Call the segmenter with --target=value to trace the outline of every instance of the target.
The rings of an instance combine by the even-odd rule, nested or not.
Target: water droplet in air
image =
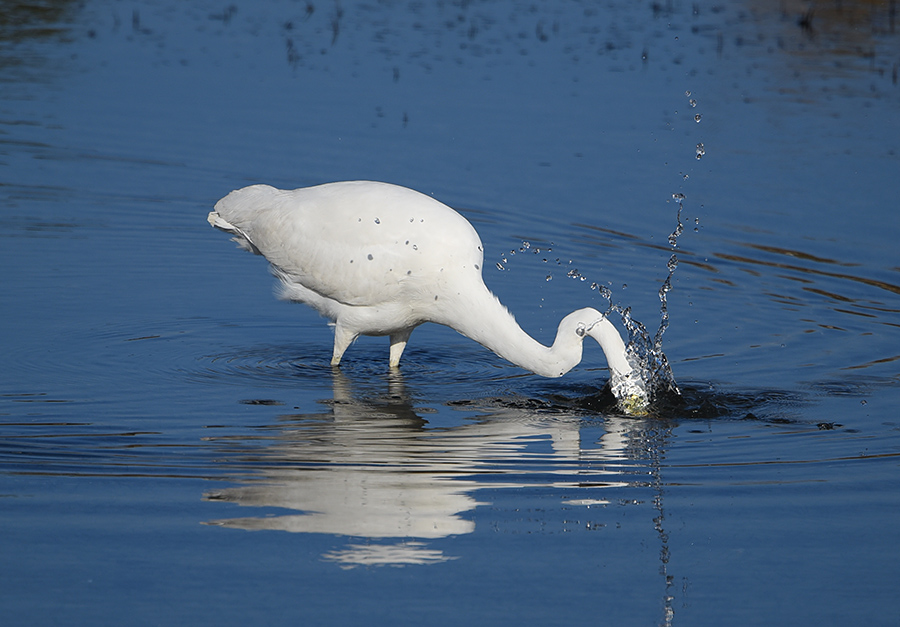
[[[689,103],[692,108],[694,108],[697,106],[697,102],[695,99],[691,99],[690,101],[689,99]]]
[[[503,265],[502,264],[498,262],[497,264],[496,262],[496,266],[498,270],[502,271],[505,269]]]
[[[380,219],[376,217],[374,220],[374,221],[376,224],[380,224]]]
[[[683,224],[681,220],[681,216],[683,208],[683,204],[685,197],[683,193],[673,193],[672,197],[678,205],[677,219],[676,220],[677,224],[675,229],[668,237],[668,244],[674,248],[677,244],[677,239],[683,232]]]
[[[552,274],[548,274],[546,277],[546,281],[548,281],[548,282],[552,280]]]
[[[696,157],[698,160],[702,158],[705,154],[705,148],[703,144],[704,143],[698,143],[696,147]]]
[[[689,98],[691,96],[691,92],[690,90],[686,90],[685,92],[685,96]]]
[[[699,123],[701,120],[701,114],[695,114],[694,119],[696,123]]]

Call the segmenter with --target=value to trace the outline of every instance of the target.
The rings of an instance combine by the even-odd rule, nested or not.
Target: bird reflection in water
[[[362,400],[346,376],[336,368],[333,375],[333,398],[326,413],[284,415],[278,424],[261,428],[265,433],[247,438],[214,439],[222,448],[222,461],[241,476],[237,486],[206,493],[205,499],[249,507],[291,509],[293,513],[220,519],[208,523],[231,528],[329,534],[368,541],[356,542],[322,556],[345,567],[392,564],[431,564],[453,559],[427,542],[474,532],[476,523],[470,513],[484,503],[475,496],[480,489],[550,488],[578,493],[562,503],[576,508],[609,503],[605,490],[635,486],[635,459],[646,471],[647,452],[642,430],[647,428],[648,421],[620,416],[603,417],[604,433],[589,444],[581,441],[581,430],[586,418],[583,412],[530,408],[527,403],[486,401],[482,406],[462,404],[478,413],[469,421],[447,427],[432,426],[421,415],[433,410],[416,406],[406,393],[401,373],[391,372],[386,396]]]

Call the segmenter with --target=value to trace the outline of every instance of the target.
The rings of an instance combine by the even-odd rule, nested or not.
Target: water
[[[9,624],[461,624],[737,624],[894,624],[898,578],[900,269],[896,254],[900,108],[898,40],[889,3],[794,4],[492,3],[96,2],[7,7],[0,34],[0,339],[0,605]],[[213,203],[232,189],[259,182],[286,188],[355,178],[386,180],[419,189],[459,209],[477,228],[485,245],[486,281],[532,335],[549,343],[562,316],[583,306],[628,308],[655,341],[663,294],[669,321],[661,342],[683,399],[647,417],[623,417],[602,388],[608,376],[601,351],[588,345],[582,365],[558,381],[528,375],[447,329],[426,326],[414,332],[400,376],[387,372],[387,340],[365,337],[349,349],[337,375],[329,367],[331,331],[312,311],[276,301],[263,261],[236,250],[205,222]]]

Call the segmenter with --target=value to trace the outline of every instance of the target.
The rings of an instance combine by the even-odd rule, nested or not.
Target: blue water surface
[[[900,264],[896,210],[900,189],[900,47],[892,2],[506,2],[91,1],[0,4],[0,556],[0,608],[8,625],[585,624],[618,625],[895,624],[900,552]],[[337,371],[330,369],[332,331],[312,310],[275,300],[264,260],[239,251],[206,223],[207,212],[228,191],[257,182],[290,188],[351,179],[383,180],[412,187],[453,206],[470,220],[485,242],[485,280],[528,332],[550,344],[560,318],[581,306],[606,307],[600,285],[654,333],[660,321],[659,291],[675,254],[664,348],[685,401],[640,418],[621,415],[600,392],[609,375],[600,349],[586,345],[584,362],[560,380],[532,376],[451,330],[427,324],[414,332],[399,373],[389,371],[385,338],[360,338]]]

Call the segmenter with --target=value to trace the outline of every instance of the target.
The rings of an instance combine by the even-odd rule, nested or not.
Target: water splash
[[[680,394],[668,361],[661,347],[662,332],[667,324],[667,315],[652,341],[649,333],[643,324],[632,317],[631,308],[612,305],[611,309],[620,315],[629,337],[626,346],[626,358],[633,369],[626,375],[613,375],[609,383],[611,392],[616,397],[619,408],[627,414],[636,415],[648,415],[653,406]]]
[[[605,307],[599,308],[606,317],[614,314],[619,316],[627,332],[626,357],[632,369],[627,375],[612,374],[609,386],[620,410],[629,415],[648,415],[652,407],[677,397],[680,393],[667,359],[662,350],[662,339],[669,322],[667,296],[672,287],[672,278],[678,265],[677,255],[673,253],[667,263],[668,275],[659,290],[660,306],[660,324],[655,334],[651,335],[643,324],[632,317],[631,309],[614,302],[611,288],[596,282],[590,282],[588,287],[606,301]],[[684,195],[676,192],[672,197],[678,206],[676,227],[668,237],[668,242],[673,250],[677,247],[677,240],[684,231],[682,216]],[[588,282],[588,277],[572,266],[573,260],[541,257],[543,263],[554,261],[566,271],[566,277],[579,282]],[[552,251],[553,242],[543,250],[524,240],[518,249],[519,253],[531,252],[535,255]],[[498,270],[507,270],[506,265],[510,257],[516,254],[517,250],[513,249],[501,255],[501,263],[496,264]],[[552,281],[553,273],[547,273],[544,281]],[[622,290],[628,286],[623,284]]]
[[[620,316],[629,336],[626,348],[626,357],[633,370],[628,375],[612,377],[609,388],[617,400],[619,408],[629,414],[646,415],[653,405],[681,395],[662,347],[663,336],[669,324],[667,296],[672,287],[672,278],[678,266],[678,256],[673,252],[667,263],[668,274],[658,292],[660,303],[660,324],[652,339],[645,326],[633,318],[630,307],[623,308],[612,302],[610,290],[600,293],[608,302],[608,312],[617,312]],[[668,236],[668,242],[672,249],[676,249],[679,236],[685,231],[682,219],[684,193],[675,193],[672,198],[678,205],[675,230]]]
[[[683,202],[685,198],[684,194],[680,193],[675,193],[671,196],[678,206],[676,220],[677,224],[675,230],[668,237],[668,243],[674,249],[677,245],[677,238],[683,233],[684,227],[681,218],[683,207]]]
[[[530,252],[536,255],[538,255],[544,252],[552,252],[553,241],[549,246],[543,249],[539,247],[532,247],[532,244],[528,241],[523,241],[521,245],[518,249],[518,253]],[[517,254],[517,249],[510,249],[509,252],[501,255],[500,261],[495,264],[498,270],[503,271],[507,270],[506,264],[509,262],[509,258]],[[542,262],[547,263],[548,259],[543,257]],[[561,265],[559,258],[556,259],[557,265]],[[547,280],[550,280],[549,275]]]

